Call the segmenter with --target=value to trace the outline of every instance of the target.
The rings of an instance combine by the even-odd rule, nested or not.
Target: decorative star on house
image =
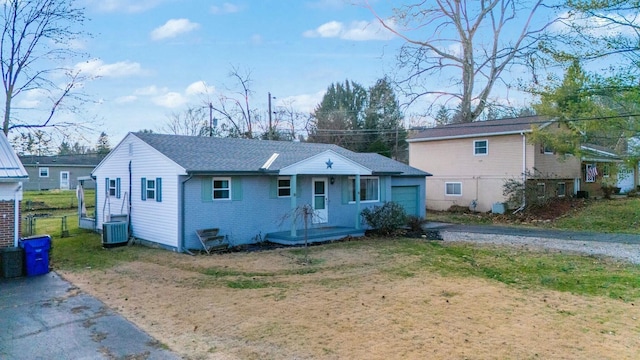
[[[331,169],[333,164],[329,158],[327,162],[326,161],[327,169]]]

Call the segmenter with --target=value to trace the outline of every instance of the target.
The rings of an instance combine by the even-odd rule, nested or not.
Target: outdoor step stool
[[[209,254],[213,251],[220,251],[225,249],[229,246],[225,236],[219,235],[219,228],[211,228],[207,229],[196,230],[197,235],[205,251]]]

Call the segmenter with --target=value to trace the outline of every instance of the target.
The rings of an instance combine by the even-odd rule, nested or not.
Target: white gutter
[[[22,189],[22,182],[19,182],[17,187],[14,193],[14,247],[18,247],[18,244],[20,232],[20,208],[19,203],[21,199]]]

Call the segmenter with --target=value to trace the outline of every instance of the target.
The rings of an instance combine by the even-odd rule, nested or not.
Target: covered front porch
[[[365,235],[365,231],[354,227],[328,226],[309,228],[307,229],[306,234],[304,229],[297,230],[296,232],[286,231],[275,232],[266,234],[265,239],[270,242],[285,245],[301,245],[305,244],[305,237],[307,243],[319,243],[342,239],[346,237],[361,237]]]

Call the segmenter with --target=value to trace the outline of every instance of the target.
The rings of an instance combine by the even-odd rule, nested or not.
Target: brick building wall
[[[0,248],[12,247],[14,244],[14,222],[15,216],[14,205],[14,201],[0,201]],[[21,202],[19,202],[19,206],[21,206]],[[19,234],[20,237],[20,231]]]

